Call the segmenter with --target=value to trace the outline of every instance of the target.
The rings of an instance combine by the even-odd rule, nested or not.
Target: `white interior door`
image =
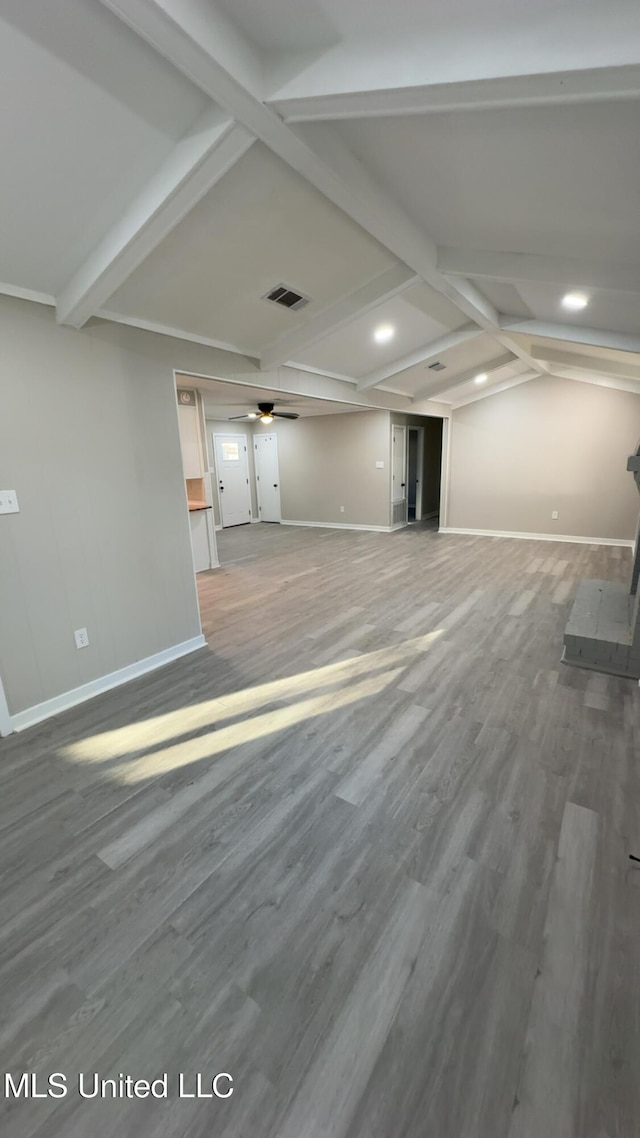
[[[407,520],[406,467],[407,463],[406,456],[406,427],[393,425],[392,430],[392,525],[405,524]]]
[[[221,521],[223,528],[249,523],[251,519],[251,495],[250,491],[247,446],[247,439],[245,435],[231,434],[227,435],[215,434],[214,439]]]
[[[254,450],[258,504],[260,520],[264,522],[281,522],[280,483],[276,434],[257,435],[254,440]]]

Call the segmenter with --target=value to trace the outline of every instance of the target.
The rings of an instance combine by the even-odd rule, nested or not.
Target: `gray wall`
[[[178,430],[172,369],[89,331],[81,333],[57,326],[50,308],[4,299],[0,307],[0,341],[2,345],[0,439],[0,487],[16,489],[20,507],[19,514],[0,517],[0,573],[4,595],[0,610],[0,670],[10,710],[13,714],[200,634]],[[86,625],[91,644],[78,652],[72,632]]]
[[[389,414],[386,410],[304,417],[294,422],[276,421],[268,427],[258,424],[253,427],[256,435],[261,432],[277,434],[280,473],[282,518],[286,520],[388,527],[390,523],[390,447]],[[384,469],[376,469],[376,460],[384,461]]]
[[[632,540],[635,534],[640,501],[632,476],[626,472],[626,460],[640,438],[640,395],[562,378],[542,377],[461,408],[452,416],[451,469],[448,525],[452,527]],[[557,522],[550,517],[555,508],[560,513]]]
[[[199,630],[175,403],[173,371],[235,379],[241,383],[307,395],[405,409],[408,400],[388,392],[357,392],[345,382],[284,366],[265,373],[255,359],[94,318],[81,332],[57,326],[51,307],[0,296],[0,341],[2,348],[0,379],[0,487],[16,489],[22,513],[0,518],[0,579],[11,602],[0,605],[0,673],[12,714],[194,637]],[[76,651],[73,629],[87,625],[91,646]]]

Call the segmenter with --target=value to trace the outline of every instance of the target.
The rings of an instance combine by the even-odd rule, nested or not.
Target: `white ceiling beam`
[[[212,5],[207,9],[208,21],[203,20],[202,5],[196,0],[100,0],[235,119],[240,122],[284,161],[424,279],[435,269],[436,246],[381,190],[344,145],[330,135],[312,147],[297,131],[286,125],[274,110],[264,104],[233,72],[226,53],[221,50],[217,37],[217,19]],[[330,160],[327,151],[332,148],[336,151]]]
[[[468,324],[462,328],[443,336],[415,351],[397,359],[386,365],[361,377],[357,384],[357,388],[361,391],[369,389],[406,370],[422,363],[427,364],[445,352],[482,335],[482,331],[475,324]]]
[[[561,378],[616,390],[628,391],[640,396],[640,381],[635,381],[631,379],[592,373],[582,373],[569,369],[554,367],[551,372],[552,375]]]
[[[437,249],[435,244],[378,185],[335,133],[319,125],[314,130],[312,146],[301,132],[303,128],[287,126],[274,110],[264,104],[234,70],[233,57],[218,40],[218,21],[212,5],[204,10],[199,0],[100,0],[192,81],[372,236],[428,283],[451,299],[458,309],[531,366],[535,366],[525,349],[501,330],[496,310],[471,283],[461,278],[446,276],[436,269]]]
[[[210,109],[202,116],[187,135],[179,141],[161,167],[58,295],[56,305],[58,322],[79,328],[99,310],[131,273],[241,157],[256,139],[243,125],[224,120],[218,110]]]
[[[0,282],[0,295],[5,295],[11,297],[45,305],[55,307],[55,297],[51,294],[45,293],[15,285],[7,282]]]
[[[483,330],[494,337],[502,346],[516,356],[530,368],[538,372],[545,371],[545,365],[534,360],[524,345],[502,328],[498,312],[489,301],[472,282],[465,278],[436,273],[442,283],[440,289],[471,319],[475,319]]]
[[[326,335],[337,331],[347,324],[417,284],[421,283],[421,279],[404,265],[399,263],[321,311],[305,324],[281,336],[263,349],[260,355],[261,369],[270,369],[295,360],[295,354],[304,351]]]
[[[443,247],[438,249],[437,266],[440,271],[448,275],[513,283],[535,283],[640,293],[640,272],[637,267],[530,254],[478,251]]]
[[[356,90],[321,90],[317,79],[307,95],[278,95],[269,102],[286,122],[322,121],[415,114],[427,114],[507,107],[523,107],[640,99],[640,66],[626,65],[554,72],[545,74],[525,74],[410,85],[405,80],[409,70],[399,68],[395,86],[376,87],[374,75],[371,88]],[[335,68],[327,69],[326,87],[340,82]],[[305,83],[305,75],[298,75],[292,82],[293,88],[301,91]],[[320,59],[316,66],[319,71],[324,62]]]
[[[500,318],[502,328],[506,331],[546,339],[561,340],[582,345],[626,352],[640,353],[640,336],[619,333],[579,326],[559,324],[532,319],[523,319],[517,316],[503,314]],[[543,361],[538,361],[539,367]]]
[[[505,367],[514,365],[517,361],[512,353],[505,353],[485,363],[478,364],[452,377],[446,376],[442,373],[435,373],[430,382],[416,392],[413,397],[414,402],[439,396],[467,384],[479,374],[489,375]]]
[[[593,372],[598,374],[640,381],[640,359],[636,365],[628,363],[624,359],[596,357],[577,352],[569,352],[553,349],[543,345],[534,344],[532,348],[532,354],[534,358],[544,360],[550,367],[553,372],[558,368],[579,370],[583,372]]]
[[[512,378],[511,378],[487,388],[482,387],[469,393],[466,397],[452,404],[451,407],[452,412],[471,403],[487,398],[528,382],[533,379],[540,378],[539,373],[533,371],[529,371]]]

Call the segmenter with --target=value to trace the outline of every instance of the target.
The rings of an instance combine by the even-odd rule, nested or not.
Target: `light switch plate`
[[[4,491],[0,491],[0,514],[19,513],[19,508],[16,491],[14,490],[6,490]]]
[[[376,468],[381,469],[385,468],[384,467],[384,461],[382,460],[377,460],[375,466],[376,464]]]

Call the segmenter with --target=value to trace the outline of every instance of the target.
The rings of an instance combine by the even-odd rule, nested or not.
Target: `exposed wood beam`
[[[529,320],[516,316],[503,314],[500,318],[502,328],[506,331],[541,338],[559,340],[606,349],[640,354],[640,336],[618,333],[578,326],[551,323],[533,319]],[[543,361],[538,361],[540,367]]]
[[[459,310],[531,366],[535,366],[524,348],[500,329],[497,311],[468,280],[442,274],[436,267],[437,249],[433,240],[411,221],[393,199],[385,193],[337,135],[319,124],[314,130],[312,146],[299,127],[289,127],[272,108],[265,105],[255,91],[259,89],[259,75],[251,85],[234,66],[235,51],[228,51],[226,39],[218,37],[218,16],[211,5],[205,11],[198,0],[100,0],[232,116],[426,282],[449,297]]]
[[[326,90],[322,90],[317,75],[313,89],[304,95],[305,75],[297,76],[290,86],[301,93],[276,95],[270,102],[286,122],[321,121],[414,114],[427,114],[490,108],[540,106],[640,99],[640,66],[631,65],[560,71],[544,74],[525,74],[436,83],[407,85],[405,77],[412,69],[399,70],[396,83],[382,88],[335,90],[340,81],[335,66],[327,71]],[[322,68],[323,60],[318,60],[316,71]]]
[[[640,271],[636,267],[528,254],[485,251],[472,251],[446,247],[438,249],[437,262],[438,269],[448,275],[518,283],[540,283],[562,286],[579,287],[640,293]]]
[[[282,336],[263,349],[260,356],[261,368],[270,369],[295,359],[295,354],[306,349],[328,334],[336,331],[356,318],[365,314],[379,305],[421,282],[420,278],[404,265],[397,264],[319,313],[305,324]]]
[[[131,273],[248,149],[255,139],[245,126],[222,119],[219,110],[211,109],[202,116],[187,135],[179,141],[156,174],[129,206],[122,217],[94,250],[57,297],[57,319],[59,323],[80,327],[97,312]]]
[[[430,382],[416,392],[413,397],[414,402],[438,396],[462,386],[468,383],[481,373],[489,375],[507,366],[512,366],[517,362],[512,353],[505,353],[485,363],[480,363],[452,377],[447,377],[442,373],[435,373]]]
[[[534,344],[531,351],[534,358],[544,360],[554,371],[558,368],[575,369],[584,372],[593,372],[600,375],[612,376],[640,381],[640,360],[637,365],[617,359],[605,359],[575,352],[567,352],[550,348],[543,345]]]
[[[439,355],[447,351],[482,335],[482,331],[475,324],[469,324],[464,327],[441,337],[417,350],[402,357],[362,377],[357,384],[358,390],[363,391],[375,386],[395,375],[417,365],[437,359]]]
[[[617,390],[628,391],[640,396],[640,381],[612,376],[607,376],[600,374],[588,374],[580,373],[571,369],[564,369],[560,367],[553,367],[551,375],[561,378],[565,378],[572,381],[581,382]]]
[[[246,345],[240,345],[213,338],[201,336],[195,333],[138,317],[118,313],[102,307],[95,315],[101,319],[161,335],[202,345],[215,348],[254,360],[258,358],[258,350]]]
[[[494,385],[489,388],[480,388],[452,405],[450,410],[454,411],[468,404],[487,398],[528,382],[533,379],[540,378],[539,373],[530,371]]]
[[[55,305],[55,296],[45,293],[4,282],[0,282],[0,295],[4,295],[18,299],[28,300],[32,302],[54,307]]]
[[[267,106],[234,74],[226,52],[222,51],[217,36],[217,18],[212,5],[207,11],[207,20],[203,19],[202,5],[194,0],[117,0],[100,0],[219,105],[367,231],[424,279],[435,270],[436,246],[380,189],[343,144],[331,134],[324,138],[315,136],[313,147],[295,130],[285,124],[273,109]],[[326,152],[333,149],[333,158]]]

